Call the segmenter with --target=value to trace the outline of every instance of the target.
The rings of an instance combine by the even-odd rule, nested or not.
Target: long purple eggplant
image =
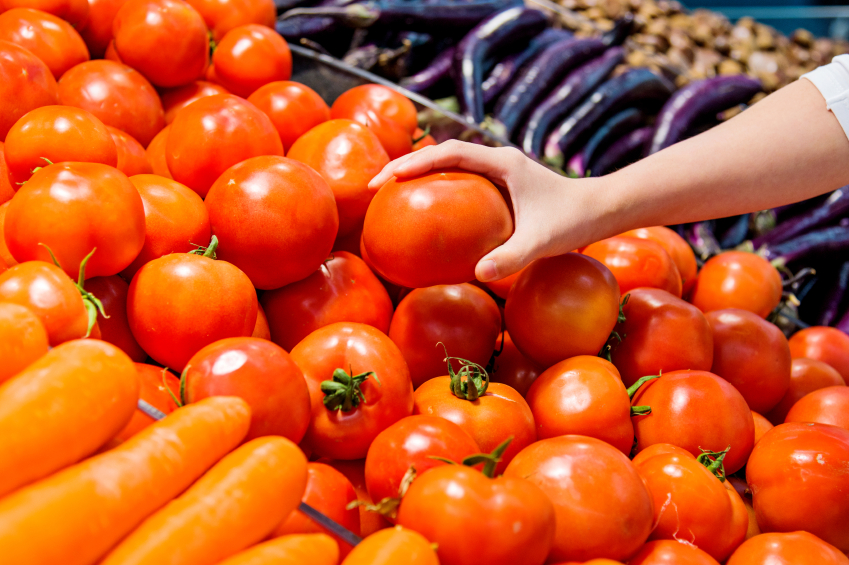
[[[687,241],[693,249],[697,257],[706,260],[715,255],[721,252],[721,247],[715,236],[714,231],[715,221],[705,221],[693,223],[685,229],[686,237]]]
[[[428,92],[442,81],[449,78],[452,67],[455,54],[456,46],[451,46],[437,55],[426,68],[415,74],[401,80],[399,84],[411,91],[424,94]]]
[[[829,194],[828,193],[791,204],[775,207],[777,208],[772,209],[778,222],[783,221],[808,211],[824,202],[828,198]]]
[[[647,126],[642,128],[632,131],[613,143],[610,147],[601,154],[594,163],[591,173],[594,176],[602,176],[624,165],[636,161],[642,156],[644,148],[653,133],[653,127]],[[680,230],[683,237],[683,226]]]
[[[827,294],[817,322],[818,325],[826,326],[830,326],[836,322],[840,315],[841,311],[841,306],[849,296],[849,261],[845,261],[840,267],[834,284]]]
[[[602,40],[606,46],[616,46],[620,45],[631,35],[634,30],[635,24],[635,20],[634,15],[629,12],[619,19],[614,22],[613,28],[602,35]]]
[[[520,145],[527,154],[537,157],[542,155],[545,138],[552,126],[574,109],[588,94],[594,90],[608,77],[612,70],[624,60],[625,53],[622,47],[612,47],[601,56],[583,65],[568,75],[537,107],[532,113],[520,137]]]
[[[629,108],[614,115],[598,128],[592,135],[582,149],[571,158],[567,166],[567,171],[581,177],[592,171],[592,164],[607,147],[627,133],[636,129],[644,123],[644,117],[642,112],[634,108]]]
[[[820,256],[831,253],[849,253],[849,226],[833,226],[812,231],[805,234],[773,246],[765,246],[758,252],[770,261],[777,261],[783,264],[788,264],[810,256]]]
[[[551,89],[552,85],[561,81],[569,71],[603,53],[606,47],[600,39],[565,39],[552,44],[539,53],[536,58],[525,67],[515,81],[499,100],[494,112],[494,118],[503,128],[503,136],[508,139],[513,138],[515,132],[531,110]]]
[[[458,82],[458,100],[463,111],[469,121],[480,124],[484,118],[484,104],[481,86],[483,79],[483,63],[486,58],[506,45],[537,35],[547,26],[548,20],[545,14],[535,9],[520,7],[512,7],[497,13],[485,19],[467,34],[460,43],[456,52],[454,62],[455,78]]]
[[[556,166],[562,166],[566,158],[575,152],[599,123],[612,113],[629,106],[660,106],[668,99],[674,88],[669,81],[644,68],[635,68],[608,80],[600,86],[553,131],[546,141],[544,153],[546,161]]]
[[[724,249],[732,248],[743,243],[749,230],[750,214],[742,214],[736,218],[726,230],[719,235],[720,246]]]
[[[275,23],[275,29],[280,35],[289,40],[297,40],[304,37],[312,37],[324,33],[332,31],[340,26],[337,20],[331,17],[325,17],[313,15],[295,16],[287,16],[287,14],[291,14],[296,10],[303,10],[306,8],[295,8],[286,11]],[[345,0],[322,0],[315,9],[336,9],[344,7]]]
[[[833,192],[821,205],[806,213],[795,217],[782,223],[778,224],[776,228],[752,241],[754,248],[758,249],[764,245],[775,245],[793,238],[809,230],[833,223],[838,221],[849,212],[849,186],[845,186]]]
[[[715,115],[731,107],[746,102],[763,89],[760,80],[744,75],[729,75],[716,77],[693,82],[677,91],[667,102],[658,116],[655,133],[648,151],[650,155],[681,140],[685,134],[689,130],[699,121],[708,116]]]

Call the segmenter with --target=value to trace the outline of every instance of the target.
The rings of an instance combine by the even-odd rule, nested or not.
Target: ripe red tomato
[[[331,108],[331,118],[336,119],[350,119],[364,124],[369,111],[374,112],[379,117],[396,122],[412,137],[418,125],[417,111],[412,102],[403,95],[385,86],[373,84],[369,84],[351,88],[336,99]]]
[[[595,355],[601,350],[617,321],[620,296],[617,282],[609,269],[594,259],[573,253],[537,260],[525,268],[513,286],[505,306],[505,320],[508,331],[521,352],[542,367],[549,367],[562,360],[579,355]]]
[[[330,109],[324,101],[314,90],[307,86],[296,82],[286,81],[277,81],[265,85],[257,89],[248,97],[248,101],[254,104],[269,117],[280,135],[285,151],[289,152],[295,141],[312,128],[320,124],[330,120]]]
[[[283,150],[280,138],[268,117],[247,101],[232,95],[216,95],[202,98],[180,111],[170,126],[165,149],[167,166],[173,178],[197,192],[201,197],[205,197],[212,184],[230,167],[252,157],[261,156],[282,156]]]
[[[173,179],[167,164],[166,152],[167,142],[171,127],[169,125],[160,131],[154,138],[146,149],[146,156],[153,170],[153,173],[164,178]]]
[[[413,134],[413,142],[412,150],[416,151],[425,147],[430,146],[437,145],[436,140],[429,134],[425,134],[425,131],[417,127]]]
[[[790,386],[791,364],[790,350],[785,336],[777,326],[750,312],[738,309],[726,309],[709,312],[706,317],[712,331],[714,348],[711,372],[730,382],[743,396],[752,411],[766,413],[778,404]]]
[[[22,305],[10,302],[0,302],[0,356],[3,360],[0,370],[0,385],[16,375],[48,352],[49,346],[47,331],[38,316],[30,309]]]
[[[753,253],[729,251],[715,256],[706,262],[700,272],[689,300],[703,312],[729,308],[745,309],[765,319],[779,303],[782,293],[782,284],[780,274],[768,261]]]
[[[260,24],[272,28],[274,27],[276,16],[276,9],[273,0],[189,0],[189,4],[193,6],[203,18],[208,28],[213,41],[220,42],[226,33],[238,26],[249,24]]]
[[[14,8],[29,8],[51,14],[69,23],[74,27],[78,28],[87,21],[87,17],[89,14],[89,5],[87,1],[83,0],[4,0],[0,5],[0,11],[10,10]]]
[[[382,117],[371,110],[367,110],[364,114],[357,113],[352,119],[365,126],[376,135],[391,160],[394,160],[412,152],[413,141],[409,132],[396,121]]]
[[[349,253],[343,251],[334,253],[312,274],[300,281],[264,293],[260,302],[267,311],[272,341],[289,351],[308,335],[319,328],[338,322],[355,322],[372,326],[384,333],[388,333],[392,312],[392,303],[385,289],[361,259]]]
[[[209,82],[198,80],[179,87],[174,88],[163,91],[161,95],[161,100],[164,110],[164,116],[166,124],[170,124],[174,119],[178,111],[187,106],[198,99],[219,94],[228,94],[228,91],[220,85]]]
[[[804,531],[783,533],[766,533],[755,537],[741,545],[728,561],[726,565],[764,565],[781,564],[804,565],[849,565],[849,558],[834,547],[808,532]]]
[[[390,425],[411,413],[413,405],[412,386],[406,364],[401,353],[392,341],[378,330],[364,324],[341,322],[320,328],[301,341],[291,352],[292,358],[303,371],[309,388],[312,408],[312,419],[303,443],[316,454],[337,459],[357,459],[365,457],[369,446],[376,436]]]
[[[544,370],[528,358],[518,350],[508,332],[504,331],[502,335],[502,339],[497,341],[496,352],[501,346],[501,353],[496,357],[493,369],[490,376],[491,381],[508,385],[525,397],[532,384]]]
[[[291,76],[292,64],[292,57],[286,41],[269,26],[255,24],[248,24],[233,28],[225,34],[218,44],[213,55],[213,63],[215,67],[216,81],[234,94],[246,98],[259,88],[271,82],[288,80]]]
[[[148,174],[152,174],[152,168],[147,158],[144,147],[136,140],[126,133],[110,126],[106,126],[116,146],[117,158],[116,168],[129,177],[135,175]]]
[[[28,50],[46,64],[56,80],[70,68],[89,59],[89,52],[83,40],[71,24],[56,16],[39,10],[27,8],[13,8],[0,14],[0,40],[8,41]]]
[[[518,454],[505,471],[505,476],[526,478],[538,486],[548,495],[555,507],[556,529],[553,547],[549,555],[551,561],[584,561],[595,558],[628,559],[644,543],[652,529],[652,501],[645,484],[628,458],[615,448],[600,440],[581,436],[567,435],[538,441]]]
[[[9,206],[10,201],[0,205],[0,263],[4,263],[6,267],[11,267],[19,263],[11,256],[11,255],[5,242],[4,230],[5,220],[5,216]]]
[[[785,422],[813,422],[837,426],[849,430],[849,387],[842,385],[819,389],[808,394],[794,404],[785,418]]]
[[[774,427],[765,417],[760,414],[756,412],[752,412],[754,422],[754,426],[755,434],[754,439],[755,445],[762,438],[764,434]]]
[[[795,359],[804,357],[824,362],[834,368],[843,378],[845,382],[849,385],[849,336],[835,328],[816,326],[801,330],[792,336],[789,341],[791,355]]]
[[[5,160],[4,144],[0,141],[0,205],[4,204],[10,200],[14,195],[16,191],[15,191],[10,183],[7,166]]]
[[[261,305],[258,302],[257,320],[251,337],[255,337],[271,341],[271,335],[267,317]]]
[[[50,69],[35,55],[27,49],[9,41],[0,40],[0,99],[4,100],[0,108],[0,140],[5,140],[9,130],[22,116],[39,107],[56,104],[58,99],[58,87]]]
[[[736,491],[745,505],[748,516],[748,527],[746,535],[746,540],[762,533],[758,527],[754,509],[752,503],[751,494],[745,481],[737,476],[731,476],[726,479]]]
[[[647,543],[629,560],[628,565],[720,565],[717,561],[704,551],[684,541],[661,540]]]
[[[518,278],[524,271],[527,267],[525,267],[519,271],[502,279],[495,281],[490,281],[483,283],[488,289],[499,297],[506,300],[513,285]]]
[[[681,297],[682,287],[681,277],[672,259],[661,245],[650,240],[630,237],[615,237],[599,241],[588,246],[582,251],[584,255],[595,258],[609,268],[615,277],[623,295],[638,287],[658,288],[669,292],[677,297]]]
[[[139,346],[130,329],[127,314],[127,303],[129,288],[129,284],[116,274],[112,276],[91,278],[86,281],[85,289],[101,301],[107,317],[98,314],[98,324],[101,334],[99,339],[111,343],[126,353],[134,361],[138,363],[147,360],[147,353]]]
[[[165,414],[169,414],[179,407],[170,394],[179,395],[179,380],[170,372],[165,369],[151,365],[136,362],[135,366],[138,374],[139,386],[139,397]],[[137,408],[130,421],[116,436],[108,446],[113,447],[127,440],[155,422],[155,420]]]
[[[628,301],[622,309],[626,320],[617,324],[615,330],[623,338],[621,342],[614,340],[612,344],[611,359],[619,371],[626,386],[632,386],[640,377],[678,370],[710,370],[713,358],[713,339],[710,326],[702,313],[695,307],[663,290],[643,288],[632,291]]]
[[[245,160],[224,171],[207,192],[205,203],[209,215],[212,234],[217,236],[221,242],[218,252],[220,258],[234,264],[249,276],[254,286],[260,289],[274,289],[303,279],[318,269],[330,252],[336,235],[338,220],[333,194],[324,179],[310,168],[294,160],[278,156],[261,156]]]
[[[86,44],[92,57],[97,58],[103,57],[113,37],[113,22],[116,14],[127,0],[88,0],[88,16],[81,26],[77,26],[78,31]]]
[[[787,414],[793,405],[804,396],[818,389],[835,386],[845,385],[844,380],[836,370],[829,365],[820,361],[803,357],[792,360],[790,387],[778,404],[765,416],[774,426],[783,423]]]
[[[633,237],[653,241],[661,245],[668,253],[677,267],[683,283],[683,296],[688,296],[696,281],[698,268],[695,255],[689,243],[674,231],[664,226],[655,226],[653,227],[636,229],[620,234],[624,237]]]
[[[357,498],[360,502],[359,509],[360,524],[359,535],[364,538],[379,530],[391,527],[390,523],[379,513],[367,508],[375,503],[369,494],[366,485],[364,469],[364,460],[339,460],[323,459],[322,461],[344,474],[353,485]]]
[[[376,136],[363,126],[348,120],[330,120],[316,126],[298,138],[293,144],[288,154],[290,158],[300,161],[316,170],[328,183],[333,191],[339,214],[339,235],[346,235],[360,228],[375,193],[368,188],[368,182],[388,164],[389,159]]]

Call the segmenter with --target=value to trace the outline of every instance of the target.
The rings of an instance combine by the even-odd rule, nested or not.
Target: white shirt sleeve
[[[835,116],[849,139],[849,54],[845,54],[834,57],[831,63],[820,67],[802,76],[814,84],[824,97],[829,111],[830,110]]]

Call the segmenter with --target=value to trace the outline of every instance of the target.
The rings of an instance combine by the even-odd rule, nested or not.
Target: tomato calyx
[[[612,363],[612,351],[614,347],[622,342],[627,336],[624,334],[621,335],[614,330],[612,332],[597,356],[606,360]],[[619,312],[617,320],[617,324],[625,323],[626,319],[624,312],[624,307],[627,303],[631,295],[626,293],[619,305]]]
[[[634,396],[643,384],[651,380],[659,378],[662,376],[662,371],[661,374],[650,376],[645,376],[641,378],[626,390],[630,398],[632,401]],[[630,413],[631,416],[639,416],[651,414],[651,407],[646,405],[640,406],[631,406]]]
[[[161,374],[162,382],[163,385],[168,394],[178,407],[182,407],[186,405],[185,396],[185,387],[186,377],[189,366],[187,366],[181,375],[180,379],[179,398],[176,396],[170,388],[166,380],[166,375],[168,372],[168,367],[164,367]]]
[[[514,436],[510,436],[489,453],[482,453],[469,455],[462,460],[461,464],[464,466],[473,467],[483,463],[482,474],[489,478],[494,478],[494,473],[497,466],[503,459],[503,455],[507,448],[514,438]],[[449,459],[437,456],[430,456],[430,458],[444,462],[455,466],[457,463]]]
[[[726,482],[726,476],[723,461],[730,449],[730,444],[725,450],[718,452],[711,451],[699,448],[702,452],[697,458],[697,462],[704,466],[722,482]]]
[[[420,142],[426,138],[430,133],[431,130],[430,125],[427,125],[420,136],[419,137],[413,138],[412,143],[413,141],[413,145]]]
[[[78,279],[74,284],[80,293],[87,313],[87,331],[83,338],[88,338],[99,314],[105,318],[109,318],[104,309],[102,302],[90,292],[84,289],[85,271],[86,265],[88,261],[93,255],[97,248],[94,248],[80,263]],[[63,269],[49,246],[43,243],[38,243],[48,251],[53,262],[58,268]]]
[[[350,510],[362,506],[368,511],[377,513],[394,522],[397,516],[397,511],[402,499],[417,475],[416,467],[412,466],[407,470],[400,483],[397,496],[393,497],[386,497],[376,503],[370,504],[364,502],[360,500],[354,500],[347,505],[345,509]]]
[[[373,377],[378,384],[381,383],[373,371],[366,372],[355,375],[349,366],[349,373],[340,368],[335,369],[331,380],[322,381],[320,388],[324,395],[323,404],[330,410],[341,410],[345,412],[350,412],[362,403],[366,403],[366,399],[361,390],[361,386],[369,377]]]
[[[456,397],[472,401],[476,400],[485,394],[489,384],[489,375],[485,368],[480,365],[461,358],[448,356],[447,349],[444,344],[440,342],[436,345],[442,345],[446,355],[444,361],[447,363],[450,380],[450,390]],[[460,371],[455,372],[450,361],[457,360],[461,365]]]
[[[219,244],[218,236],[212,235],[209,245],[206,247],[194,244],[197,248],[188,252],[188,254],[199,255],[215,260],[217,258],[216,253],[217,248]]]

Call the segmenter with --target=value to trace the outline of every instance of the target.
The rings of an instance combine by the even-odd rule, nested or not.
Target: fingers
[[[503,245],[490,252],[478,262],[475,272],[476,277],[480,282],[485,282],[502,279],[517,272],[538,257],[539,253],[534,246],[524,240],[514,236]]]
[[[376,190],[381,187],[395,176],[395,170],[401,165],[408,160],[430,150],[433,146],[428,146],[424,148],[394,160],[387,164],[378,175],[375,176],[368,184],[369,189]]]

